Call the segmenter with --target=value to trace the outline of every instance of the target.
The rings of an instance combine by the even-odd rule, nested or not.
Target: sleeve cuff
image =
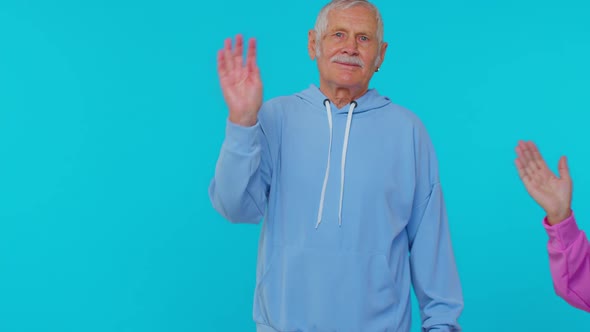
[[[580,231],[576,223],[573,211],[572,210],[571,216],[567,218],[561,222],[555,225],[551,226],[548,222],[546,216],[543,221],[543,225],[549,237],[551,242],[553,242],[564,249],[571,245],[579,235]]]
[[[224,144],[226,149],[228,149],[231,151],[238,151],[247,153],[254,151],[258,144],[258,132],[260,125],[258,120],[254,126],[248,127],[235,124],[228,119],[226,125],[226,136]]]

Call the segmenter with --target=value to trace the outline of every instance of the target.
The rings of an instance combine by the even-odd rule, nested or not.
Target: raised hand
[[[249,39],[247,54],[245,64],[243,58],[243,37],[237,34],[235,48],[232,49],[232,40],[229,38],[225,40],[224,48],[218,52],[217,63],[218,61],[218,73],[225,101],[229,109],[229,120],[236,124],[244,126],[251,126],[256,124],[258,112],[262,104],[262,85],[259,70],[256,63],[256,44],[254,39]]]
[[[519,175],[531,197],[545,210],[548,222],[552,225],[559,223],[570,216],[571,211],[572,189],[573,186],[565,156],[561,157],[558,164],[559,178],[548,168],[539,151],[533,142],[529,142],[519,141],[516,150],[518,156],[515,161]]]

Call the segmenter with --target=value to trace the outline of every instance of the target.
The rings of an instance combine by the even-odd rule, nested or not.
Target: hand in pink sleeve
[[[559,177],[549,169],[538,149],[533,142],[519,141],[516,148],[517,158],[515,162],[520,177],[528,193],[545,211],[547,216],[544,221],[544,225],[549,237],[548,249],[552,276],[556,293],[572,305],[583,310],[590,312],[590,245],[584,233],[577,227],[571,208],[573,182],[570,176],[569,170],[565,156],[561,157],[558,163]]]

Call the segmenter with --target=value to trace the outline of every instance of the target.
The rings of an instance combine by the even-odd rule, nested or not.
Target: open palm
[[[230,113],[229,119],[234,123],[245,126],[251,126],[256,123],[258,111],[262,103],[262,85],[259,70],[256,63],[256,44],[254,39],[250,39],[245,64],[243,58],[243,37],[237,34],[235,48],[232,49],[232,42],[229,38],[225,40],[224,48],[218,52],[217,63],[218,61],[218,73],[225,101],[228,106]]]
[[[572,182],[565,157],[561,157],[558,164],[559,178],[548,168],[539,151],[533,142],[526,142],[520,141],[516,147],[516,151],[518,156],[515,162],[520,176],[529,194],[546,212],[550,224],[555,224],[560,222],[569,216],[570,212],[572,195]]]

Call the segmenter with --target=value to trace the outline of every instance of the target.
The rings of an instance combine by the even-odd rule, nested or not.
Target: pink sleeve
[[[553,226],[548,224],[546,218],[543,223],[549,237],[548,248],[551,272],[556,293],[570,304],[580,309],[590,312],[590,245],[583,231],[578,228],[573,213],[570,217],[560,223]]]

